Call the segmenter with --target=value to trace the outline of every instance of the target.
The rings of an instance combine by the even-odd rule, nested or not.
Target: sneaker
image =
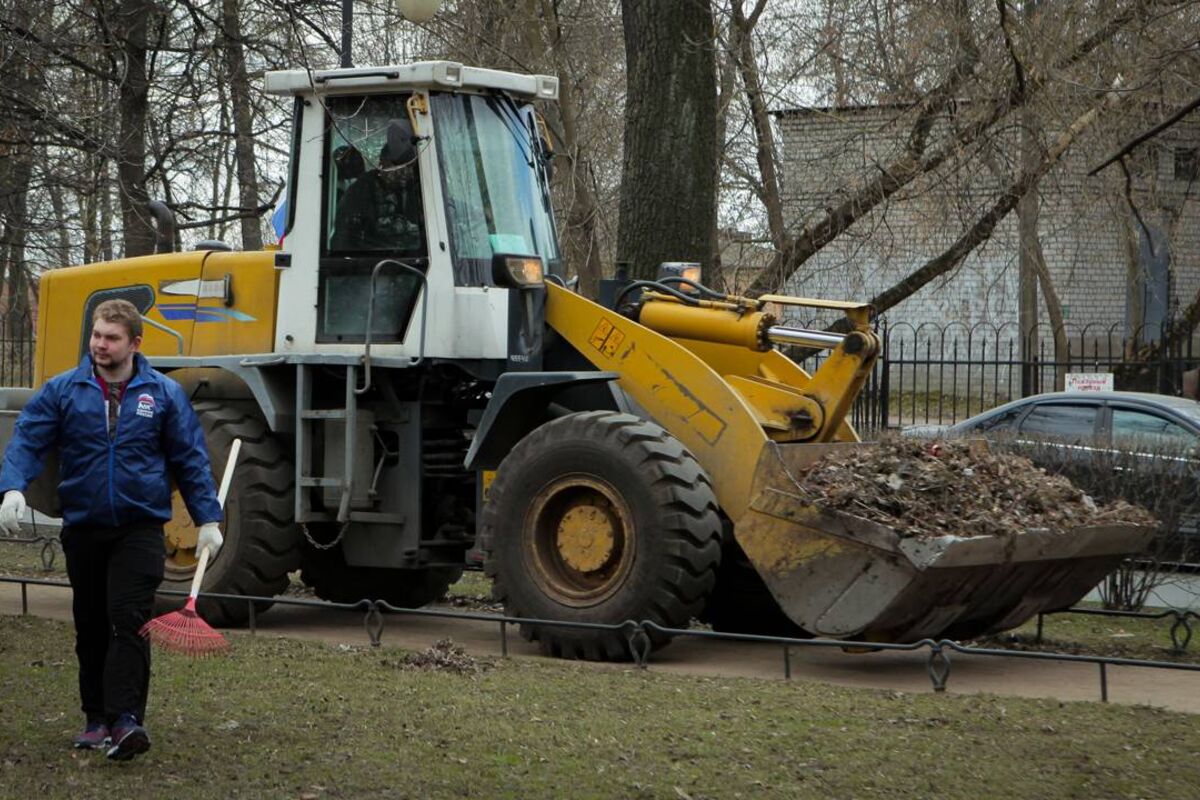
[[[89,720],[83,732],[73,739],[73,748],[87,750],[98,749],[109,744],[110,740],[110,734],[108,726],[103,722]]]
[[[140,725],[134,716],[130,714],[122,714],[111,729],[111,741],[112,745],[105,755],[109,760],[123,761],[128,760],[150,749],[150,740],[146,729]]]

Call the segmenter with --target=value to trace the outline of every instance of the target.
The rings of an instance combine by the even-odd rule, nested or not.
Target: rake
[[[188,599],[182,608],[150,620],[140,630],[140,634],[153,643],[167,650],[193,656],[206,656],[222,654],[228,651],[229,643],[221,634],[210,626],[196,611],[196,601],[209,558],[209,548],[205,547],[198,555],[198,560]],[[218,495],[219,505],[223,508],[241,446],[241,439],[234,439],[227,461]]]

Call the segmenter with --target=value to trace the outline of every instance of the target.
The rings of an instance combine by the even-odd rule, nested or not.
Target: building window
[[[1174,151],[1174,179],[1193,181],[1200,179],[1200,148],[1192,147],[1176,147]]]

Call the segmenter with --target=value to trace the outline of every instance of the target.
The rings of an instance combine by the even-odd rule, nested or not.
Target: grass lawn
[[[459,671],[411,666],[399,650],[339,647],[234,634],[232,657],[197,661],[157,653],[149,723],[154,749],[127,765],[109,763],[98,753],[70,751],[68,742],[80,723],[70,629],[63,623],[33,618],[0,616],[0,793],[6,798],[178,797],[324,800],[328,798],[794,798],[799,797],[1080,798],[1189,797],[1200,784],[1200,728],[1192,716],[1145,708],[988,697],[879,692],[775,680],[694,678],[518,659],[481,662],[459,657]]]
[[[1195,633],[1183,653],[1173,653],[1170,634],[1173,618],[1152,620],[1117,617],[1106,617],[1072,613],[1060,613],[1045,616],[1041,643],[1036,640],[1037,618],[1014,630],[970,643],[977,646],[1033,650],[1174,662],[1195,663],[1200,661],[1200,622],[1194,619],[1190,623]],[[1098,604],[1087,603],[1080,606],[1100,608]]]

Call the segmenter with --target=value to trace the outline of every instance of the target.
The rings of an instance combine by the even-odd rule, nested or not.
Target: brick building
[[[1200,286],[1200,173],[1200,114],[1194,114],[1138,150],[1133,157],[1136,203],[1153,238],[1154,248],[1125,201],[1119,166],[1091,178],[1086,173],[1114,148],[1112,142],[1081,138],[1041,184],[1040,238],[1047,264],[1063,306],[1066,325],[1073,332],[1115,331],[1119,339],[1140,322],[1153,324],[1190,304]],[[1015,168],[1005,157],[1019,151],[1015,126],[1007,147],[974,152],[955,169],[945,169],[914,181],[803,265],[789,283],[788,291],[809,296],[865,300],[889,287],[950,246],[996,198],[998,188],[1008,183]],[[844,198],[856,180],[876,174],[880,167],[894,159],[907,133],[901,108],[879,107],[786,110],[775,113],[782,154],[785,213],[790,227],[815,217]],[[990,240],[970,254],[958,269],[930,284],[887,314],[892,322],[943,327],[950,323],[1016,333],[1018,321],[1019,245],[1015,211],[1000,223]],[[1045,324],[1046,314],[1039,294],[1038,317]]]

